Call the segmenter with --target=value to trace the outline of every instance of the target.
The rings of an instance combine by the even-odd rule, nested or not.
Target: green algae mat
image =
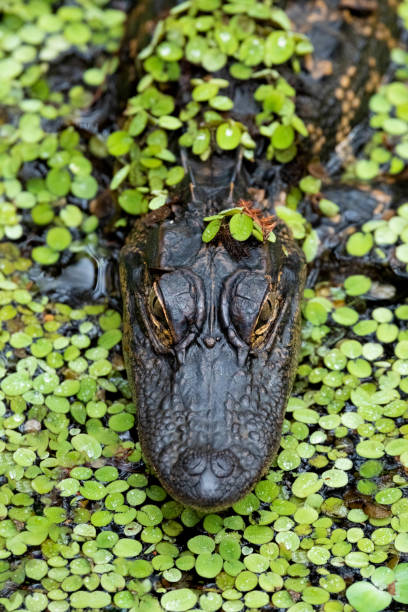
[[[132,612],[278,610],[290,612],[375,612],[408,609],[408,302],[387,299],[393,289],[357,272],[334,284],[327,281],[305,291],[302,354],[282,433],[281,448],[268,473],[248,496],[224,512],[203,515],[172,500],[144,464],[135,432],[135,413],[123,364],[120,301],[78,289],[78,261],[96,259],[100,269],[107,252],[119,249],[133,216],[161,206],[185,172],[167,146],[169,134],[187,125],[182,144],[205,160],[211,153],[210,132],[193,125],[196,114],[225,112],[231,108],[222,78],[195,82],[190,105],[176,118],[172,98],[151,90],[159,83],[178,76],[177,63],[183,54],[212,74],[234,57],[231,75],[245,80],[258,71],[291,61],[294,68],[311,49],[306,38],[292,38],[285,14],[266,2],[224,2],[231,16],[246,14],[254,25],[273,9],[281,44],[272,30],[266,45],[252,32],[215,29],[221,54],[206,46],[218,0],[198,0],[199,13],[183,23],[194,33],[186,45],[160,28],[142,57],[146,72],[126,109],[128,122],[115,124],[125,105],[118,97],[121,66],[119,50],[126,23],[125,3],[102,0],[0,0],[0,421],[0,610],[13,611],[128,610]],[[347,178],[365,182],[404,175],[408,159],[408,55],[402,45],[392,51],[393,75],[370,99],[371,138],[346,171]],[[346,251],[355,257],[391,260],[396,268],[408,271],[408,202],[401,201],[390,218],[373,217],[347,239]],[[270,143],[268,157],[283,163],[296,155],[296,139],[308,134],[295,112],[294,91],[281,80],[274,89],[255,93],[262,113],[280,129],[259,131]],[[320,249],[315,231],[295,207],[302,198],[315,199],[321,188],[320,180],[305,175],[278,212],[301,242],[310,262]],[[241,146],[250,160],[255,143],[242,125],[220,120],[215,134],[218,147],[228,151]],[[317,204],[322,216],[335,217],[340,208],[323,194]],[[142,152],[133,145],[153,118],[156,127]],[[408,23],[408,3],[400,2],[400,19]],[[187,19],[188,2],[170,20]],[[291,126],[278,113],[285,106]]]

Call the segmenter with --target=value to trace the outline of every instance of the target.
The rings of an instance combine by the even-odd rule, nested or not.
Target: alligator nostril
[[[207,464],[207,460],[205,456],[193,451],[185,453],[182,459],[182,465],[185,471],[189,474],[193,476],[199,475],[203,473],[205,469]]]
[[[214,473],[218,477],[225,477],[229,476],[232,472],[234,468],[234,459],[232,455],[227,451],[220,451],[211,457],[211,467]]]
[[[209,336],[204,338],[204,342],[208,349],[209,348],[213,348],[215,345],[217,341],[217,339]]]

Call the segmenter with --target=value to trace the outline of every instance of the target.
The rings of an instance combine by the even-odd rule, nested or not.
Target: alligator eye
[[[229,341],[239,349],[259,349],[269,338],[272,326],[278,312],[279,300],[270,277],[259,272],[245,271],[240,271],[230,277],[225,284],[221,302],[221,314],[224,325],[227,330]]]
[[[197,334],[202,325],[205,313],[204,300],[204,293],[201,279],[190,271],[179,269],[162,275],[159,279],[155,281],[149,291],[146,305],[149,319],[149,328],[153,333],[154,341],[158,343],[158,350],[175,350],[180,355]]]
[[[251,341],[252,347],[256,348],[258,346],[264,341],[271,324],[275,317],[276,312],[275,307],[273,301],[273,296],[270,292],[266,297],[262,305],[260,310],[251,335]]]
[[[173,336],[167,317],[165,308],[161,297],[159,288],[157,287],[157,283],[154,283],[149,295],[148,302],[148,308],[152,322],[155,327],[156,332],[161,342],[166,346],[171,346],[173,343]]]

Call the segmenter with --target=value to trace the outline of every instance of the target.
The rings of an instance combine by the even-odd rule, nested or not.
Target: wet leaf
[[[244,241],[248,239],[251,235],[253,228],[253,220],[249,216],[244,213],[240,213],[232,216],[229,222],[229,227],[232,237],[236,240],[240,241]]]
[[[285,62],[293,55],[295,48],[295,44],[292,36],[283,30],[277,30],[269,35],[265,44],[265,54],[264,61],[267,66],[271,66],[274,64],[280,64]]]
[[[209,222],[202,235],[202,238],[203,242],[207,243],[209,242],[215,237],[219,230],[221,225],[221,220],[219,219],[215,219]]]
[[[241,136],[241,131],[239,127],[236,123],[223,123],[217,128],[216,135],[216,140],[219,147],[224,150],[231,150],[237,148],[240,142]]]

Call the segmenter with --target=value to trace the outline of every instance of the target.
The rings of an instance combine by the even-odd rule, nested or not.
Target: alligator
[[[287,76],[296,90],[296,111],[309,128],[309,138],[303,140],[294,159],[287,164],[265,161],[265,144],[257,144],[253,161],[243,160],[241,153],[217,150],[205,161],[179,150],[188,176],[165,207],[138,219],[121,252],[120,269],[124,311],[124,347],[128,376],[138,409],[138,432],[144,457],[171,496],[182,503],[205,512],[227,508],[248,493],[268,469],[279,445],[283,421],[297,366],[300,341],[301,305],[307,270],[304,254],[284,222],[275,219],[275,242],[252,239],[238,245],[225,231],[206,244],[201,240],[206,218],[244,202],[253,202],[263,192],[261,207],[266,215],[275,215],[274,202],[282,191],[288,190],[311,165],[324,169],[326,177],[332,167],[338,168],[340,152],[353,128],[367,115],[368,100],[386,69],[394,39],[396,19],[394,2],[367,0],[289,0],[281,4],[297,31],[309,36],[315,51],[305,59],[298,74]],[[234,102],[233,118],[252,127],[254,114],[260,111],[253,99],[254,83],[229,78],[228,94]],[[178,110],[188,99],[183,83],[176,95]],[[338,190],[337,203],[347,202],[347,191]],[[191,76],[196,67],[185,61],[182,69]],[[157,1],[154,5],[156,14],[169,8]],[[147,19],[143,37],[144,42],[151,23]]]

